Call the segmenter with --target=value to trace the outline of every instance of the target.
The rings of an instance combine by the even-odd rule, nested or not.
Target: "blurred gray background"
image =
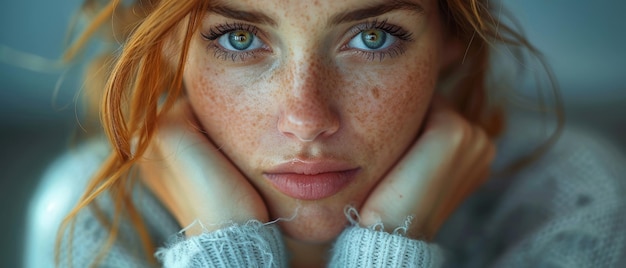
[[[23,244],[25,212],[30,198],[46,165],[68,146],[70,133],[77,127],[75,116],[74,98],[80,87],[80,65],[69,70],[52,68],[44,59],[53,60],[58,59],[62,53],[66,29],[81,0],[53,1],[34,0],[20,1],[2,0],[0,7],[0,173],[0,211],[3,218],[0,222],[0,267],[21,267],[21,252]],[[623,15],[626,11],[626,1],[616,0],[582,1],[577,0],[503,0],[504,5],[510,9],[522,23],[527,35],[546,55],[556,74],[565,100],[568,123],[582,125],[600,132],[626,150],[626,68],[626,22]],[[29,57],[30,64],[25,64],[24,57]],[[17,59],[18,53],[28,53]],[[62,83],[56,87],[63,76]]]

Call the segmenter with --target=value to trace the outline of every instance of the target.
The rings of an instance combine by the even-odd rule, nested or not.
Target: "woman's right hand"
[[[250,220],[256,220],[267,223],[269,216],[264,202],[256,190],[247,180],[244,176],[212,143],[203,132],[193,113],[191,108],[186,100],[180,100],[159,123],[154,137],[148,149],[138,164],[140,168],[142,180],[155,194],[174,216],[183,228],[190,227],[185,231],[188,236],[199,234],[203,231],[212,231],[220,228],[229,223],[244,223]]]

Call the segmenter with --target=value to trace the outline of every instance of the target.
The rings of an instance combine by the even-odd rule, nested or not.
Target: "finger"
[[[457,182],[451,182],[445,193],[442,195],[443,201],[439,203],[439,207],[434,209],[434,215],[429,216],[430,222],[426,228],[428,233],[434,235],[440,227],[465,199],[471,195],[489,176],[491,163],[495,155],[495,147],[488,137],[483,129],[478,126],[473,126],[473,134],[467,149],[468,154],[464,155],[463,162],[459,163],[462,167],[459,168],[459,173],[452,176],[456,178]]]
[[[473,138],[468,145],[468,154],[464,155],[464,159],[461,165],[465,165],[463,172],[456,177],[459,182],[454,184],[459,187],[453,187],[453,192],[456,191],[462,193],[470,193],[484,183],[484,181],[488,178],[487,173],[488,174],[495,155],[495,146],[486,133],[481,127],[474,125],[473,128]],[[461,195],[463,200],[465,195]]]
[[[424,216],[421,236],[427,239],[431,239],[435,235],[439,225],[447,218],[450,213],[465,198],[454,193],[473,179],[466,180],[470,175],[471,170],[475,168],[475,163],[479,161],[478,155],[480,155],[484,142],[481,141],[481,132],[464,118],[455,112],[448,112],[444,120],[439,121],[446,126],[447,136],[443,137],[448,140],[450,146],[448,152],[449,156],[452,160],[448,162],[447,166],[439,167],[446,171],[441,176],[435,179],[439,180],[442,186],[437,189],[437,194],[434,199],[426,203],[429,213]],[[439,105],[440,109],[447,109],[452,110],[448,104],[440,100]]]
[[[263,201],[254,189],[240,171],[230,161],[206,136],[197,122],[187,102],[182,101],[172,107],[161,121],[153,142],[159,157],[155,162],[161,164],[160,171],[168,176],[160,180],[162,184],[171,188],[168,194],[172,195],[177,201],[175,210],[186,210],[183,214],[184,221],[190,223],[198,219],[208,224],[220,224],[227,220],[237,222],[244,222],[251,219],[267,221],[267,211],[257,209],[263,206]]]
[[[180,128],[171,128],[159,134],[164,157],[169,158],[173,172],[184,179],[184,192],[207,196],[212,196],[212,200],[230,200],[238,194],[237,186],[241,185],[245,185],[245,179],[241,173],[235,167],[211,142],[198,132]],[[219,202],[215,202],[210,204],[203,204],[209,209],[218,210],[236,216],[238,210],[228,211],[222,211],[227,207]]]
[[[454,163],[455,167],[450,175],[453,180],[449,181],[451,186],[447,188],[447,192],[454,192],[466,188],[475,188],[481,184],[487,178],[480,176],[474,174],[480,173],[476,171],[489,169],[494,156],[495,150],[493,144],[489,139],[484,130],[478,126],[474,125],[473,124],[471,133],[465,143],[459,148],[463,152],[457,155],[457,161]]]
[[[466,187],[458,188],[450,198],[455,200],[450,201],[445,203],[441,208],[436,209],[434,215],[430,216],[429,220],[424,227],[424,232],[427,239],[431,239],[436,236],[437,233],[441,227],[445,222],[462,203],[476,190],[476,188]],[[483,178],[487,178],[490,171],[489,169],[483,169],[478,176]]]

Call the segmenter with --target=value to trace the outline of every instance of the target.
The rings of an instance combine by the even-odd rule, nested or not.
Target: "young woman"
[[[62,223],[59,233],[56,258],[57,265],[131,267],[149,266],[184,267],[401,267],[528,267],[613,267],[626,264],[626,248],[623,168],[618,165],[624,158],[586,137],[567,133],[558,140],[545,143],[524,135],[537,126],[526,121],[514,122],[504,135],[503,103],[492,97],[496,87],[487,89],[489,53],[499,44],[535,51],[524,38],[499,21],[499,4],[486,1],[430,0],[258,1],[148,0],[125,4],[88,1],[85,8],[95,17],[84,38],[102,26],[122,45],[113,58],[97,70],[107,84],[87,80],[98,88],[92,92],[102,103],[100,114],[109,143],[99,150],[88,144],[79,150],[80,160],[70,156],[52,172],[60,173],[78,165],[98,167],[95,173],[80,174],[71,179],[92,178],[79,202]],[[493,170],[518,167],[488,180]],[[87,161],[85,155],[99,156],[104,150],[109,156]]]

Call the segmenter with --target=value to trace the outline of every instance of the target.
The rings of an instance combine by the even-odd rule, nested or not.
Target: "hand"
[[[442,224],[455,209],[488,178],[490,165],[495,155],[495,147],[481,128],[471,124],[455,112],[439,99],[435,98],[428,116],[423,132],[416,142],[371,193],[361,209],[361,225],[370,226],[381,221],[387,229],[403,226],[408,215],[415,216],[407,232],[409,237],[431,240]]]
[[[203,231],[202,226],[208,231],[219,229],[221,224],[234,223],[243,223],[255,219],[266,223],[269,217],[266,206],[258,193],[240,172],[211,142],[202,132],[187,101],[182,100],[173,107],[159,124],[151,144],[143,158],[139,163],[142,180],[164,204],[174,216],[182,227],[188,227],[198,219],[202,225],[196,224],[185,231],[187,235],[194,235]]]

